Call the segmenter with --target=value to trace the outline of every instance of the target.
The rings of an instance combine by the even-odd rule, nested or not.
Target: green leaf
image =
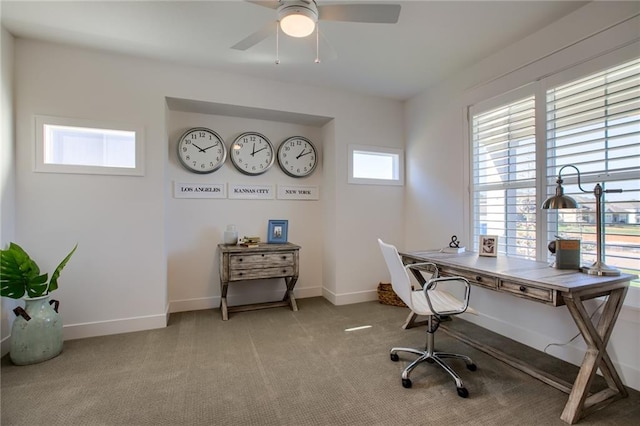
[[[62,261],[55,270],[51,277],[51,280],[49,284],[48,291],[49,292],[56,290],[59,287],[57,282],[59,277],[62,270],[66,265],[77,248],[77,243],[72,250]]]
[[[16,299],[22,297],[27,291],[31,281],[39,276],[39,269],[37,265],[19,245],[12,242],[7,250],[0,250],[0,295],[6,297],[14,298]]]

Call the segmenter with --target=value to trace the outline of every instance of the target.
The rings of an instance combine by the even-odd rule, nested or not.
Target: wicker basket
[[[403,307],[407,306],[396,294],[393,290],[391,283],[384,283],[380,282],[377,288],[378,299],[380,303],[388,305]]]

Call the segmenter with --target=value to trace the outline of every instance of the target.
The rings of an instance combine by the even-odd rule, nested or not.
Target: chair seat
[[[454,311],[460,309],[464,306],[464,303],[445,290],[430,290],[429,294],[433,308],[439,312]],[[422,290],[411,291],[412,311],[419,315],[432,315],[433,313],[430,309],[425,295]],[[477,315],[477,312],[470,307],[469,306],[465,312]]]

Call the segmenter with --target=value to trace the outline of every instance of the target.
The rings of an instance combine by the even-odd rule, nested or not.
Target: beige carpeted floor
[[[1,424],[5,425],[427,425],[450,424],[473,425],[564,425],[559,417],[568,396],[440,332],[436,336],[437,349],[470,354],[479,369],[473,373],[456,360],[451,363],[461,375],[470,394],[468,400],[458,397],[452,380],[434,365],[422,365],[412,374],[413,388],[402,388],[400,372],[411,359],[407,356],[395,363],[389,359],[388,349],[393,346],[423,347],[425,342],[424,328],[400,329],[408,310],[372,302],[336,307],[320,297],[298,300],[299,312],[283,308],[230,314],[230,321],[222,322],[218,309],[173,314],[166,329],[70,341],[66,341],[62,355],[41,364],[16,367],[4,356],[1,368]],[[583,425],[637,425],[640,418],[640,392],[631,391],[630,397],[616,402],[581,421]],[[485,331],[476,331],[478,339],[485,332],[488,339],[535,359],[562,374],[575,374],[576,368]],[[344,329],[366,325],[372,327],[354,331]],[[452,324],[465,324],[457,318]]]

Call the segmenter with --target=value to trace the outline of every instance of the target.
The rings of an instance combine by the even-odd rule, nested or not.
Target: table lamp
[[[582,266],[581,271],[590,275],[611,276],[615,276],[620,275],[620,271],[613,267],[607,266],[603,261],[603,222],[602,209],[603,201],[602,197],[603,193],[621,193],[623,189],[610,189],[604,190],[598,182],[594,188],[593,193],[596,199],[596,260],[591,266]],[[542,209],[574,209],[578,208],[578,203],[571,197],[564,195],[562,175],[562,171],[567,167],[571,167],[575,169],[578,175],[578,186],[581,191],[585,193],[590,193],[581,187],[580,180],[580,171],[575,165],[566,165],[561,167],[558,173],[556,192],[555,195],[548,198],[542,204]]]

